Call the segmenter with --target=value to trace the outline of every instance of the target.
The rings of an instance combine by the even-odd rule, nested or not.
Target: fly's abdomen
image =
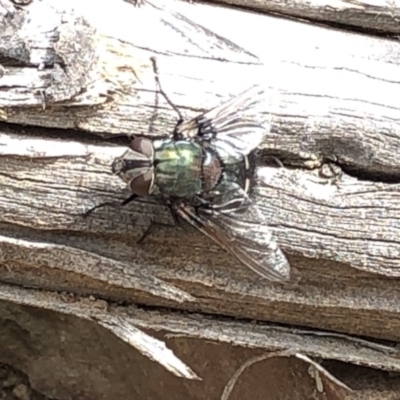
[[[155,165],[155,183],[161,193],[164,195],[181,198],[191,197],[197,194],[201,193],[203,185],[202,178],[202,167],[203,151],[201,146],[193,142],[187,141],[171,141],[163,141],[156,150],[154,163]]]

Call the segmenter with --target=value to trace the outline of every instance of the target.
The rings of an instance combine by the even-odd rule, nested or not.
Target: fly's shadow
[[[150,121],[149,128],[149,133],[153,132],[154,123],[157,118],[158,100],[158,92],[164,97],[166,101],[176,113],[178,117],[172,135],[175,140],[181,139],[181,135],[178,131],[179,126],[183,123],[184,120],[182,115],[176,105],[170,100],[168,96],[162,88],[160,82],[157,62],[155,57],[150,58],[152,64],[156,85],[155,111]],[[138,244],[142,243],[146,238],[158,228],[163,227],[174,227],[182,224],[175,210],[169,201],[165,205],[169,208],[174,224],[168,224],[162,223],[152,220],[149,225],[149,226],[137,242]],[[104,202],[95,206],[83,213],[83,218],[87,218],[96,210],[105,207],[120,208],[138,199],[139,196],[134,193],[122,201]],[[147,204],[161,204],[146,200],[141,200],[142,203]],[[134,139],[135,135],[130,135],[130,140]]]

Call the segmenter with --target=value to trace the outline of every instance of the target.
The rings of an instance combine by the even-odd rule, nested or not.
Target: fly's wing
[[[232,254],[240,261],[249,268],[262,277],[272,281],[287,281],[290,277],[290,266],[285,256],[280,249],[271,232],[265,224],[260,223],[259,212],[255,205],[247,206],[242,209],[226,212],[215,209],[199,209],[197,213],[193,208],[184,204],[180,204],[176,210],[179,216],[191,224],[213,240],[226,250]]]
[[[262,142],[264,137],[270,131],[270,124],[259,122],[261,115],[257,110],[263,111],[262,105],[265,100],[265,92],[260,86],[255,86],[215,108],[206,112],[195,118],[183,123],[177,127],[177,133],[185,137],[207,142],[227,159],[232,158],[237,161],[241,159],[252,151]]]

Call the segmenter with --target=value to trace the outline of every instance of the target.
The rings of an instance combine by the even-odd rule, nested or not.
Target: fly
[[[162,89],[159,80],[156,61],[152,58],[158,90],[180,117],[171,136],[160,140],[154,140],[141,136],[133,137],[126,152],[112,163],[112,169],[130,188],[132,195],[122,203],[124,205],[138,198],[150,196],[161,198],[169,207],[175,219],[177,216],[189,223],[233,255],[241,262],[259,275],[272,281],[284,281],[290,278],[290,266],[268,227],[262,221],[258,207],[250,198],[254,168],[252,153],[261,143],[269,130],[253,117],[245,116],[263,101],[264,91],[256,85],[221,105],[185,122],[177,108]]]

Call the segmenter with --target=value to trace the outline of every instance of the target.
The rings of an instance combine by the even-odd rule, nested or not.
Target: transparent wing
[[[223,248],[232,254],[245,265],[260,276],[271,281],[287,281],[290,277],[290,266],[285,256],[280,249],[271,232],[266,225],[262,223],[259,216],[259,212],[256,206],[252,205],[232,211],[232,202],[221,205],[218,211],[218,207],[204,210],[200,209],[196,212],[193,207],[183,204],[179,205],[176,210],[179,216],[191,224],[198,229],[204,234],[212,239]]]
[[[270,131],[270,124],[265,122],[259,122],[262,118],[260,111],[263,111],[262,106],[265,96],[264,90],[260,86],[255,86],[215,108],[205,113],[178,126],[177,133],[185,137],[194,138],[201,141],[207,141],[218,151],[227,158],[231,157],[239,159],[247,155],[257,147],[262,142],[264,137]]]

